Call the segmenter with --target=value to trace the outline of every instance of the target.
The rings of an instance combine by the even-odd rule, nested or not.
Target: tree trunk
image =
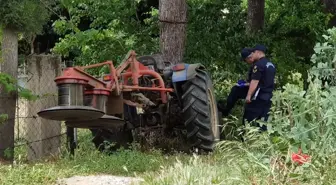
[[[7,93],[3,86],[1,84],[0,89],[0,114],[4,114],[7,115],[7,119],[0,123],[0,161],[12,163],[14,156],[14,128],[16,105],[16,97],[17,97],[15,92]],[[2,59],[0,65],[0,72],[4,73],[9,75],[15,79],[17,79],[18,57],[18,36],[17,32],[9,28],[3,28],[2,49],[1,51],[2,55]]]
[[[325,12],[328,13],[332,14],[333,16],[329,22],[328,27],[331,28],[335,26],[336,26],[336,0],[321,0],[322,2],[325,6]]]
[[[255,33],[262,30],[264,26],[264,14],[265,4],[265,0],[248,0],[248,7],[247,26],[247,32],[250,33]]]
[[[187,16],[187,5],[186,0],[159,0],[159,18],[161,23],[160,26],[160,48],[163,58],[165,62],[170,62],[174,64],[182,62],[185,49],[186,32]]]

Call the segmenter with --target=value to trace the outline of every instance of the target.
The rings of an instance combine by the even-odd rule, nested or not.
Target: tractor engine
[[[176,110],[179,110],[176,106],[176,99],[173,94],[168,94],[168,103],[162,104],[159,91],[134,91],[126,94],[124,91],[124,96],[128,97],[124,99],[129,99],[133,102],[136,102],[142,105],[142,110],[138,110],[138,115],[132,115],[132,117],[137,116],[139,121],[132,124],[136,127],[142,127],[151,129],[156,128],[160,128],[170,126],[171,118],[172,115],[177,116]],[[172,73],[171,64],[162,62],[163,61],[158,54],[153,56],[143,56],[136,59],[145,66],[154,71],[158,73],[164,80],[166,88],[172,88],[172,78],[171,80]],[[148,87],[159,86],[158,80],[153,77],[149,75],[144,75],[139,78],[139,86]]]

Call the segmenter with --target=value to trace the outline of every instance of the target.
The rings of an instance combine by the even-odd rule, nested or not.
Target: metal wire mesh
[[[55,77],[59,75],[62,69],[61,66],[61,61],[59,57],[44,55],[39,55],[37,56],[33,56],[27,59],[27,63],[19,69],[18,82],[20,86],[31,90],[33,94],[38,96],[37,100],[27,100],[21,97],[17,99],[17,104],[15,122],[15,145],[14,154],[16,159],[38,160],[45,157],[56,156],[60,153],[66,139],[65,134],[66,133],[64,124],[59,121],[46,120],[38,116],[37,113],[41,110],[55,106],[57,106],[57,88],[54,81]]]

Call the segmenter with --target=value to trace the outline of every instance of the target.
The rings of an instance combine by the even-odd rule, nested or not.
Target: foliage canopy
[[[60,42],[56,44],[54,51],[65,56],[76,56],[75,61],[80,65],[90,64],[100,62],[104,60],[112,60],[117,61],[122,59],[130,49],[135,49],[138,54],[150,53],[157,50],[159,44],[157,38],[152,38],[150,34],[155,34],[157,31],[150,20],[146,20],[144,24],[140,24],[135,14],[138,1],[116,1],[94,0],[75,1],[63,0],[62,4],[69,12],[71,19],[59,19],[54,24],[55,32],[63,36]],[[81,28],[83,22],[89,24],[89,28]]]
[[[0,18],[1,16],[0,23],[2,25],[11,28],[20,32],[41,33],[42,28],[45,22],[47,22],[49,18],[50,12],[46,7],[51,7],[53,1],[45,0],[0,0]]]
[[[228,79],[235,80],[243,77],[237,73],[245,76],[248,66],[239,61],[240,57],[240,50],[244,47],[252,46],[260,42],[268,46],[270,59],[278,66],[278,84],[283,85],[290,79],[286,78],[293,72],[299,72],[306,76],[306,70],[311,66],[310,57],[314,52],[313,48],[316,41],[318,41],[325,30],[330,17],[323,12],[323,8],[319,1],[303,0],[295,3],[290,0],[275,1],[266,0],[265,15],[265,28],[260,34],[252,35],[246,32],[247,5],[246,1],[226,0],[188,0],[188,16],[187,39],[185,62],[192,63],[200,62],[210,67],[214,72],[220,72],[221,81]],[[76,1],[62,0],[61,4],[70,14],[69,19],[62,17],[54,23],[54,30],[63,37],[56,45],[53,51],[64,56],[74,56],[76,63],[82,65],[99,62],[109,59],[120,61],[129,49],[135,49],[139,55],[159,52],[159,34],[158,9],[153,8],[144,13],[148,16],[142,21],[136,13],[140,3],[147,3],[147,0],[132,1],[74,0]],[[84,22],[90,26],[83,27]]]

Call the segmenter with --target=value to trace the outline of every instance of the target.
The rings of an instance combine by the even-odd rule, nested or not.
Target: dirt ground
[[[105,175],[94,175],[90,176],[75,176],[68,178],[58,180],[56,184],[54,185],[139,185],[142,180],[142,179],[130,177],[115,176]]]

